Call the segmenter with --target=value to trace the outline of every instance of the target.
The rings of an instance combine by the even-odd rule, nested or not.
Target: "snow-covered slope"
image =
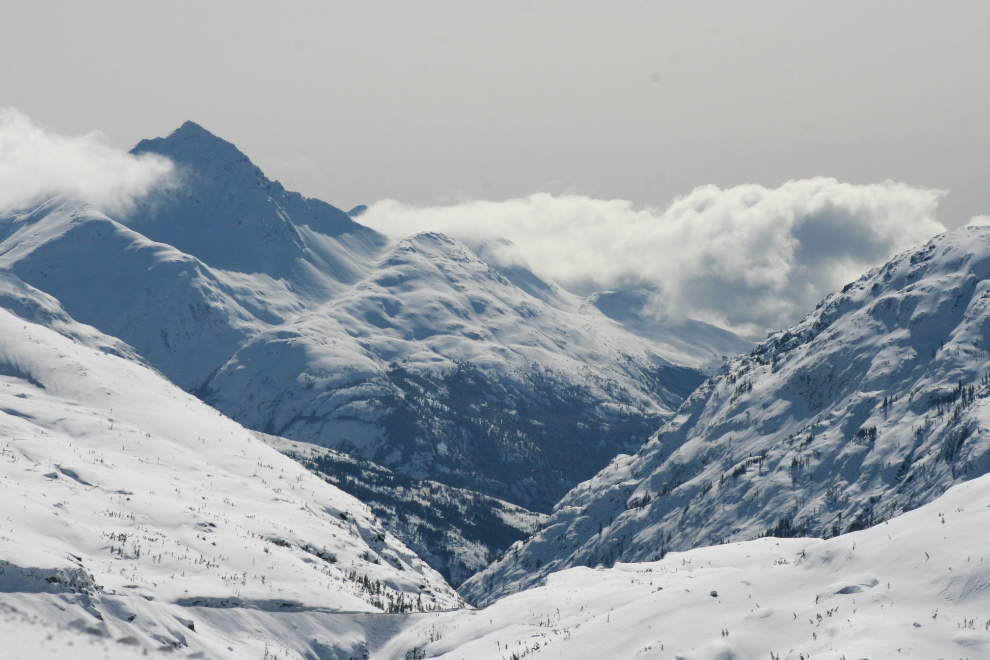
[[[573,484],[590,475],[618,452],[635,450],[701,378],[697,371],[674,366],[603,316],[562,311],[526,294],[462,245],[440,234],[421,234],[399,242],[378,260],[372,275],[336,299],[255,336],[199,390],[205,401],[252,428],[357,454],[416,478],[429,478],[493,495],[538,510],[547,510]]]
[[[455,587],[484,567],[518,540],[528,537],[549,517],[470,490],[455,488],[430,480],[418,481],[393,472],[375,463],[332,450],[256,432],[257,437],[300,463],[332,484],[368,505],[383,526],[440,573]]]
[[[254,612],[312,610],[373,612],[457,607],[461,601],[440,576],[383,528],[365,504],[331,486],[253,436],[250,432],[174,386],[137,359],[129,347],[69,318],[54,299],[4,274],[0,278],[0,602],[64,624],[85,615],[103,620],[102,636],[131,637],[146,648],[168,645],[217,654],[220,642],[191,635],[198,617],[184,612],[190,607],[227,608]],[[224,641],[244,657],[261,656],[264,635]]]
[[[449,659],[500,660],[543,657],[577,659],[622,658],[704,660],[767,658],[790,660],[825,658],[985,658],[990,656],[990,557],[985,534],[990,525],[990,476],[955,487],[933,503],[872,528],[825,540],[770,538],[669,553],[663,560],[595,569],[580,567],[552,574],[539,586],[501,599],[484,610],[408,616],[406,627],[370,658],[377,660],[436,657]]]
[[[772,657],[787,660],[823,658],[985,658],[990,650],[990,555],[986,550],[985,531],[990,525],[990,481],[985,477],[954,487],[933,503],[874,527],[827,540],[770,538],[669,553],[663,560],[595,569],[580,567],[549,575],[542,585],[502,599],[483,610],[460,610],[419,614],[328,614],[317,611],[274,612],[190,607],[179,615],[194,624],[194,630],[161,620],[206,651],[201,658],[277,657],[281,660],[366,657],[372,660],[404,660],[433,657],[455,660],[503,660],[546,657],[576,659],[623,658],[705,660]],[[5,640],[5,660],[40,660],[70,657],[130,659],[137,656],[131,645],[112,642],[104,630],[110,627],[77,605],[62,603],[63,612],[51,606],[37,617],[37,602],[0,604],[0,639]],[[266,646],[249,648],[242,640],[264,638]]]
[[[13,211],[0,215],[0,270],[14,273],[18,278],[58,299],[73,318],[99,328],[103,333],[122,339],[184,390],[197,387],[232,354],[235,348],[287,314],[298,313],[299,305],[271,290],[286,287],[271,280],[264,294],[267,314],[259,309],[238,281],[169,246],[155,242],[104,215],[100,210],[70,199],[56,198],[26,212]]]
[[[602,312],[518,266],[494,268],[464,246],[440,234],[423,234],[393,243],[327,204],[291,193],[267,178],[235,147],[189,121],[166,138],[142,141],[134,152],[162,154],[176,162],[177,180],[142,198],[125,218],[64,198],[0,214],[0,268],[57,298],[72,317],[126,342],[165,376],[250,428],[355,453],[412,476],[476,490],[545,512],[571,487],[594,474],[618,452],[635,450],[704,377],[699,369],[714,349],[667,345],[639,337]]]
[[[987,351],[990,326],[990,228],[968,228],[938,236],[925,246],[903,254],[827,299],[800,324],[763,342],[748,356],[733,359],[689,397],[674,418],[634,456],[619,456],[597,476],[573,489],[557,506],[546,528],[464,585],[461,592],[480,603],[539,581],[546,573],[572,566],[593,566],[658,558],[668,551],[761,536],[831,536],[876,524],[934,499],[952,485],[990,470],[990,364]]]

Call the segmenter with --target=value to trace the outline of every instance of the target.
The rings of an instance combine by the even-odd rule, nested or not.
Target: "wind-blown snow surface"
[[[572,486],[594,474],[618,452],[635,450],[699,382],[733,337],[680,325],[646,339],[523,268],[488,263],[464,246],[440,234],[422,234],[393,243],[329,205],[291,193],[267,178],[236,148],[189,121],[167,137],[140,142],[134,153],[165,156],[175,164],[177,185],[162,188],[137,201],[126,219],[64,197],[0,214],[0,268],[57,298],[72,317],[128,343],[171,380],[252,429],[351,452],[412,476],[472,489],[545,512]]]
[[[51,622],[69,623],[79,619],[105,637],[132,638],[139,646],[154,648],[164,645],[217,655],[232,647],[232,657],[262,656],[267,634],[234,634],[215,627],[213,635],[198,635],[225,615],[199,615],[188,608],[223,608],[233,618],[264,620],[267,612],[407,610],[456,607],[462,601],[435,571],[384,530],[365,505],[331,486],[254,437],[250,432],[182,391],[142,364],[125,344],[71,320],[54,300],[5,274],[0,278],[0,603]],[[354,640],[341,638],[339,648],[350,649]]]
[[[573,566],[592,566],[660,558],[665,552],[761,536],[829,536],[869,526],[933,500],[953,484],[984,474],[990,469],[990,372],[987,338],[990,327],[990,229],[968,228],[938,236],[925,246],[903,254],[826,299],[800,325],[772,336],[749,355],[732,360],[688,398],[674,418],[634,456],[620,456],[593,479],[574,488],[557,506],[546,528],[463,585],[461,592],[479,604],[535,583],[549,572]]]
[[[547,576],[545,584],[501,599],[483,610],[409,616],[407,627],[371,658],[376,660],[431,657],[464,660],[559,657],[571,659],[623,658],[705,660],[772,658],[787,660],[826,658],[986,658],[990,653],[990,552],[985,539],[990,524],[990,478],[984,477],[955,487],[933,503],[872,528],[825,540],[804,538],[782,539],[770,538],[670,553],[661,561],[618,565],[610,569],[574,568]]]

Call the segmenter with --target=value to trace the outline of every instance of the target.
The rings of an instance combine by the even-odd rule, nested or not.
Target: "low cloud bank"
[[[524,264],[578,293],[617,288],[644,288],[656,292],[654,309],[647,310],[656,316],[690,317],[711,322],[752,338],[794,323],[826,295],[902,250],[917,245],[946,229],[934,216],[943,191],[918,188],[890,181],[871,185],[850,185],[826,177],[787,182],[775,190],[749,184],[725,189],[703,185],[663,209],[635,209],[630,202],[565,195],[536,194],[503,202],[477,201],[442,207],[412,207],[390,199],[373,204],[359,221],[398,239],[420,231],[442,231],[476,247],[488,243],[488,254],[504,262]],[[0,110],[0,212],[59,194],[74,196],[123,215],[135,200],[158,186],[173,184],[171,161],[149,153],[136,157],[111,146],[98,131],[75,137],[59,136],[9,106]],[[971,224],[985,224],[989,219],[977,216]]]
[[[174,167],[169,160],[153,155],[133,156],[111,146],[98,131],[75,137],[62,136],[42,127],[14,108],[0,108],[0,212],[35,202],[54,195],[69,195],[94,204],[112,212],[125,212],[135,200],[157,186],[168,182]]]
[[[796,322],[826,295],[899,252],[919,244],[946,228],[934,217],[943,191],[918,188],[890,181],[871,185],[852,185],[825,178],[790,181],[775,189],[748,184],[723,190],[713,185],[700,187],[662,209],[634,209],[630,202],[565,195],[536,194],[503,202],[477,201],[442,207],[413,207],[388,199],[372,205],[359,221],[396,238],[427,230],[443,232],[476,246],[506,238],[497,244],[501,258],[523,263],[573,291],[636,287],[657,291],[655,316],[685,316],[708,321],[753,338]]]

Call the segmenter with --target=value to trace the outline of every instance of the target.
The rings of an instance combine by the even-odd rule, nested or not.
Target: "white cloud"
[[[359,221],[397,238],[428,229],[443,232],[475,245],[502,238],[515,243],[516,257],[573,291],[636,286],[658,290],[664,314],[685,315],[715,323],[752,337],[794,323],[824,296],[903,250],[916,245],[946,229],[934,216],[943,191],[917,188],[894,182],[866,185],[842,184],[828,177],[787,182],[775,190],[750,184],[723,190],[711,185],[700,187],[662,209],[635,209],[628,201],[592,199],[584,196],[536,194],[503,202],[477,201],[442,207],[411,207],[389,199],[372,205]]]
[[[168,181],[173,168],[169,160],[153,155],[133,156],[109,145],[98,131],[75,137],[64,137],[42,127],[14,108],[0,108],[0,210],[13,208],[54,195],[70,195],[116,212],[125,211],[135,198]]]
[[[972,217],[969,222],[966,226],[990,226],[990,216],[986,215],[978,215]]]

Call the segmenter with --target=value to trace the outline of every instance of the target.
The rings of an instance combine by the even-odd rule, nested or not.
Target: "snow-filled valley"
[[[133,152],[159,154],[175,163],[175,176],[128,208],[102,208],[62,195],[0,213],[0,658],[132,658],[162,651],[178,657],[277,660],[601,658],[979,658],[990,654],[990,402],[990,228],[971,227],[938,236],[830,295],[800,323],[756,345],[716,327],[688,319],[655,318],[646,310],[655,292],[632,288],[578,297],[516,262],[503,262],[496,244],[467,245],[437,232],[391,240],[328,204],[284,190],[234,147],[189,121],[166,138],[142,141]]]

